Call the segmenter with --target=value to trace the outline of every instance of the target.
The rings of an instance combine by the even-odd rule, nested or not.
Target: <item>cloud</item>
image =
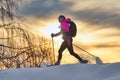
[[[23,14],[28,18],[29,22],[30,23],[39,27],[42,26],[42,27],[45,26],[46,22],[48,22],[47,23],[58,19],[56,19],[59,14],[65,14],[66,16],[70,15],[68,16],[75,18],[78,24],[82,21],[84,23],[89,25],[82,26],[86,28],[81,28],[82,31],[79,32],[92,35],[92,37],[96,39],[100,39],[99,41],[99,43],[101,39],[99,38],[109,38],[113,36],[114,36],[118,37],[113,40],[117,40],[119,37],[120,39],[119,35],[120,35],[118,30],[114,30],[113,32],[113,29],[118,28],[119,30],[120,26],[120,18],[119,11],[120,5],[118,4],[119,0],[101,0],[103,1],[95,0],[74,0],[76,1],[70,0],[71,1],[65,0],[32,0],[22,8],[22,14]],[[107,42],[108,39],[104,41]],[[104,33],[103,31],[104,28]],[[85,27],[86,26],[88,27]],[[92,28],[89,28],[90,27]],[[88,28],[90,29],[87,29]],[[110,28],[112,29],[109,29]]]
[[[112,26],[119,28],[120,28],[120,17],[119,13],[120,13],[119,11],[120,7],[118,3],[119,0],[101,0],[103,1],[95,0],[96,1],[92,0],[93,1],[85,0],[86,1],[80,0],[79,1],[77,0],[73,1],[69,0],[71,1],[63,0],[31,0],[31,3],[27,4],[22,9],[22,14],[24,14],[26,16],[33,16],[37,18],[44,18],[48,19],[47,18],[61,14],[65,14],[67,16],[69,15],[74,17],[81,21],[85,21],[83,22],[94,25]]]
[[[82,11],[73,12],[72,14],[77,18],[80,20],[93,25],[97,25],[110,26],[115,26],[119,28],[120,28],[120,21],[119,23],[120,19],[120,15],[116,13],[108,11],[101,10],[96,8],[97,9],[80,10]]]
[[[105,47],[103,48],[107,47],[105,48],[114,47],[120,47],[120,45],[96,45],[95,47],[101,48]]]
[[[71,6],[73,4],[70,2],[62,2],[59,0],[32,0],[30,4],[27,5],[23,8],[22,13],[27,16],[27,15],[36,17],[40,18],[41,17],[51,16],[57,13],[63,13],[67,11],[67,8]]]

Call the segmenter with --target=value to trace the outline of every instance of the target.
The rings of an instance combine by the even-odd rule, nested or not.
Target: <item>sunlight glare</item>
[[[80,40],[85,43],[89,43],[91,40],[90,36],[86,34],[81,34],[80,36]]]
[[[50,36],[52,32],[53,33],[56,33],[60,31],[59,27],[58,29],[59,23],[55,22],[57,23],[49,24],[49,25],[45,27],[44,32],[44,33],[46,36]]]
[[[59,25],[61,25],[57,22],[55,22],[55,23],[47,25],[43,30],[43,35],[44,33],[45,37],[50,38],[51,37],[51,33],[58,33],[60,30]],[[57,41],[61,42],[62,40],[61,36],[56,36],[58,37],[54,37],[54,40],[58,40]]]

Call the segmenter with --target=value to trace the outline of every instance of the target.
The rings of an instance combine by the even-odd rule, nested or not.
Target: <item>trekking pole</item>
[[[96,57],[87,51],[74,44],[73,45],[78,48],[92,56],[94,57]]]
[[[54,64],[55,62],[55,57],[54,46],[54,41],[52,36],[52,42],[53,52]]]
[[[94,57],[96,61],[97,64],[102,64],[103,63],[101,59],[100,58],[95,56],[96,55],[93,55],[87,51],[74,44],[73,45],[79,49],[80,49],[85,52]]]

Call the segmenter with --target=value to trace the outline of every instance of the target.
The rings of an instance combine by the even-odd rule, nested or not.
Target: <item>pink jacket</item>
[[[69,26],[68,22],[72,21],[70,20],[72,19],[68,18],[66,19],[63,21],[62,21],[61,25],[60,25],[62,29],[66,32],[69,32]]]

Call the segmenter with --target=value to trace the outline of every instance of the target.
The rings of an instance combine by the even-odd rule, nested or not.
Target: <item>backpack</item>
[[[70,28],[69,34],[73,37],[75,37],[77,33],[77,28],[76,24],[72,21],[68,22],[68,23],[70,26],[69,30]]]

